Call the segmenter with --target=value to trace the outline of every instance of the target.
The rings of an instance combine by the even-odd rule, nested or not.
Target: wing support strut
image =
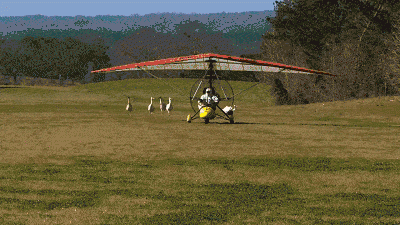
[[[258,82],[258,83],[242,91],[237,94],[235,94],[230,98],[232,98],[242,93],[243,92],[244,92],[262,83],[260,82]]]

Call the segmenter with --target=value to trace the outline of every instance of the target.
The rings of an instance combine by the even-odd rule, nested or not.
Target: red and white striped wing
[[[136,63],[91,71],[92,73],[101,72],[132,71],[130,70],[141,70],[141,68],[148,70],[204,70],[208,69],[209,63],[207,60],[215,60],[214,67],[215,70],[244,71],[274,72],[316,74],[335,76],[335,75],[322,71],[313,70],[299,67],[276,63],[237,57],[210,53],[203,54],[172,58]]]

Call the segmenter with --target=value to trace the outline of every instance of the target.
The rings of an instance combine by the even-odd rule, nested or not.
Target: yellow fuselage
[[[215,116],[215,111],[210,107],[203,107],[200,111],[200,118],[203,119],[214,119],[216,115]]]

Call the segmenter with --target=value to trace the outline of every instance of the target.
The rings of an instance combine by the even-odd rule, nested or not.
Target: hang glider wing
[[[256,60],[231,56],[215,54],[213,53],[209,53],[205,54],[201,54],[181,57],[164,59],[159,60],[136,63],[91,71],[92,73],[103,72],[131,71],[144,69],[149,70],[205,70],[209,68],[209,64],[208,60],[215,60],[214,67],[215,70],[244,71],[273,72],[293,73],[312,74],[335,76],[335,75],[322,71],[318,71],[299,67],[264,61],[260,60]]]

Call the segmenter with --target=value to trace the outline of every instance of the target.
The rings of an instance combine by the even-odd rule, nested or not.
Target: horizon
[[[70,17],[83,16],[87,17],[106,16],[143,16],[151,14],[181,14],[192,15],[201,14],[238,13],[266,11],[274,11],[274,1],[260,2],[245,0],[238,2],[170,2],[166,0],[160,0],[156,2],[110,2],[103,0],[99,0],[95,2],[58,2],[51,0],[44,2],[36,2],[32,0],[27,0],[23,2],[3,2],[0,6],[0,17],[19,17],[40,15],[50,17]]]
[[[55,17],[92,17],[109,16],[113,16],[117,17],[118,16],[125,17],[129,17],[140,16],[140,17],[148,15],[157,15],[164,14],[183,15],[197,15],[216,14],[233,14],[250,13],[254,12],[255,13],[269,11],[275,11],[273,10],[262,10],[260,11],[253,11],[233,12],[226,12],[206,13],[192,13],[172,12],[158,12],[145,14],[141,15],[142,14],[121,15],[105,14],[107,15],[97,15],[93,16],[89,15],[73,15],[75,16],[67,15],[63,16],[55,15],[50,16],[48,15],[41,14],[21,15],[23,16],[19,15],[15,16],[16,15],[10,16],[0,16],[0,18],[3,17],[17,17],[36,16]]]

